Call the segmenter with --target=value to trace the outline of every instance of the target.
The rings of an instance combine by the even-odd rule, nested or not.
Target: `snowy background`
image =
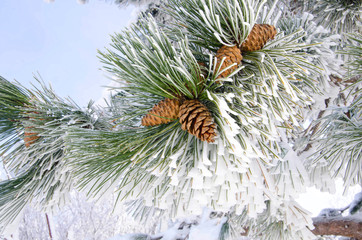
[[[71,201],[60,209],[47,213],[52,237],[52,239],[63,240],[76,240],[80,239],[87,240],[130,240],[135,239],[136,234],[131,233],[139,233],[137,236],[142,237],[146,233],[153,236],[155,240],[159,236],[163,235],[163,240],[174,240],[190,232],[189,239],[198,240],[204,239],[210,240],[217,239],[218,234],[224,220],[223,216],[215,216],[215,218],[209,218],[210,212],[208,209],[204,209],[202,216],[189,216],[189,218],[169,220],[155,215],[152,219],[148,219],[146,223],[141,224],[128,215],[126,206],[118,204],[115,209],[113,203],[114,199],[110,199],[98,201],[87,201],[85,195],[75,192],[71,192]],[[49,230],[46,213],[39,211],[30,204],[24,211],[24,215],[16,222],[7,228],[6,236],[8,240],[13,239],[31,240],[36,239],[50,239]],[[310,188],[307,194],[303,194],[298,201],[316,217],[323,208],[342,208],[349,204],[353,199],[354,195],[360,191],[360,187],[351,188],[348,195],[343,197],[342,186],[342,181],[339,180],[336,194],[332,195],[327,193],[322,193],[314,189]],[[179,230],[180,226],[188,225],[183,229]],[[248,238],[240,238],[240,240]]]

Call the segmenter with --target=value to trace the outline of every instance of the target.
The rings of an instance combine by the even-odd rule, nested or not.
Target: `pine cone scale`
[[[190,130],[193,134],[194,129],[193,124],[194,126],[193,121],[193,119],[190,120],[189,118],[188,121],[186,125],[186,129],[190,129]]]

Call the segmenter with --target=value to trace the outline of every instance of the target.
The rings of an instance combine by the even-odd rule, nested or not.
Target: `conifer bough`
[[[55,97],[50,90],[36,104],[41,111],[34,120],[45,117],[47,124],[27,118],[23,127],[39,135],[44,141],[34,142],[28,150],[21,141],[20,152],[3,145],[3,149],[9,149],[9,156],[18,168],[29,165],[33,169],[40,170],[29,174],[29,178],[21,182],[22,189],[35,189],[40,191],[14,198],[23,192],[12,186],[23,179],[3,183],[0,197],[6,205],[0,206],[0,223],[18,214],[15,210],[20,209],[30,197],[39,199],[46,204],[62,190],[66,191],[73,185],[88,192],[91,197],[100,197],[116,186],[119,199],[131,201],[130,214],[148,218],[157,208],[174,216],[198,212],[201,207],[211,207],[216,211],[228,212],[230,230],[235,226],[249,226],[249,235],[265,240],[284,239],[314,239],[308,228],[313,226],[308,214],[293,200],[293,194],[303,190],[309,176],[300,158],[283,158],[286,152],[292,151],[289,144],[279,144],[282,136],[289,136],[293,129],[282,127],[292,122],[311,101],[307,88],[317,74],[304,51],[307,47],[304,42],[302,29],[278,39],[267,51],[262,49],[267,41],[276,35],[274,26],[258,25],[250,32],[262,7],[262,1],[244,0],[233,1],[171,0],[172,14],[181,25],[174,25],[175,29],[162,30],[152,18],[146,18],[113,38],[112,50],[102,53],[105,68],[121,81],[120,92],[114,97],[104,118],[93,118],[93,113],[68,104]],[[227,45],[217,59],[219,66],[217,70],[206,74],[199,61],[212,62],[214,56],[205,54],[218,49],[223,45]],[[3,140],[18,134],[11,116],[25,116],[16,109],[5,109],[6,119],[0,114],[6,128],[15,128]],[[247,61],[242,72],[234,76],[235,81],[228,81],[222,86],[215,84],[215,74],[237,72],[242,60]],[[147,128],[139,128],[139,111],[152,108],[142,121],[143,126],[153,126],[179,119],[179,123]],[[150,105],[150,98],[163,100],[154,106]],[[124,126],[107,125],[115,119]],[[184,25],[190,35],[176,28]],[[35,160],[27,157],[29,152],[35,155]],[[39,151],[43,152],[44,158],[38,159]],[[231,65],[220,66],[228,59]],[[242,49],[260,50],[253,53]],[[192,134],[204,142],[187,135]],[[217,126],[219,138],[215,139]],[[229,49],[235,49],[229,56]],[[20,102],[28,103],[27,98]],[[206,144],[214,141],[218,144]]]
[[[203,141],[214,142],[215,132],[216,126],[212,119],[211,114],[207,108],[198,100],[187,100],[181,104],[179,100],[166,98],[154,106],[142,119],[141,124],[144,126],[154,126],[162,124],[166,124],[173,121],[179,117],[182,128]],[[216,70],[219,70],[220,74],[217,78],[225,78],[237,69],[243,59],[242,55],[242,51],[255,51],[263,48],[267,41],[274,38],[277,32],[274,26],[266,24],[255,24],[252,30],[245,41],[240,48],[236,45],[231,47],[224,45],[218,50],[216,55],[217,61],[216,66]],[[202,79],[201,74],[200,76],[200,82]],[[198,63],[202,65],[204,63]]]

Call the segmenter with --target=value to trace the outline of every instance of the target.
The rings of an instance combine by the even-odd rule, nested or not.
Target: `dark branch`
[[[335,235],[355,238],[358,239],[362,239],[362,219],[354,216],[345,216],[347,217],[340,216],[335,217],[317,217],[313,218],[313,224],[315,228],[311,231],[316,235]]]

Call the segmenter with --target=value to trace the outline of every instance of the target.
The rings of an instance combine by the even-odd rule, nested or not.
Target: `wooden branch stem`
[[[345,216],[347,217],[340,216],[335,217],[317,217],[313,218],[313,224],[315,228],[311,231],[316,235],[335,235],[355,238],[358,239],[362,239],[362,219],[354,216]]]

